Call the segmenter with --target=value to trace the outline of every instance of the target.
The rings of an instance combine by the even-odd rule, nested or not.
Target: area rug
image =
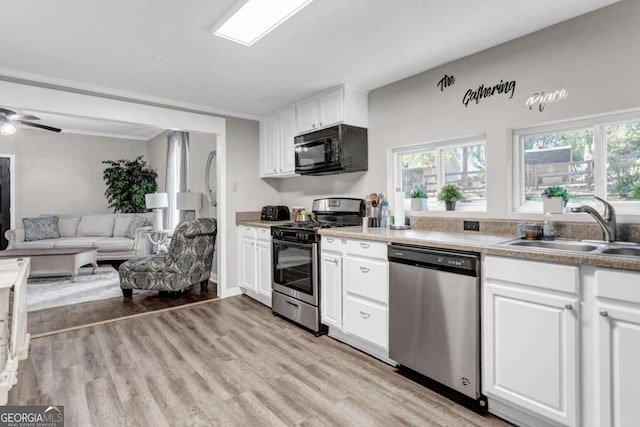
[[[32,311],[61,306],[122,296],[118,273],[111,265],[97,267],[95,275],[91,273],[92,267],[85,267],[80,269],[75,282],[71,282],[71,276],[59,277],[40,277],[27,279],[27,311]]]

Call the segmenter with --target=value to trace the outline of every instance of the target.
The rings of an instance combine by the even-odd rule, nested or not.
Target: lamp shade
[[[202,206],[202,194],[199,192],[182,192],[177,194],[177,199],[176,201],[177,205],[177,209],[182,210],[199,210]]]
[[[151,209],[162,208],[168,207],[168,197],[167,193],[151,193],[145,195],[145,204],[147,209]]]

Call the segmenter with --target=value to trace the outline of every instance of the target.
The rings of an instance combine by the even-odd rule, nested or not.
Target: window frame
[[[401,155],[410,154],[428,151],[435,151],[436,155],[436,184],[439,191],[445,181],[444,158],[443,152],[447,149],[454,148],[477,145],[483,145],[485,149],[485,160],[487,155],[487,140],[486,133],[482,133],[469,136],[454,138],[450,139],[419,143],[411,145],[402,146],[393,148],[393,189],[402,187],[402,172]],[[485,200],[484,203],[467,203],[458,201],[456,205],[456,210],[464,211],[483,212],[487,211],[488,182],[487,178],[486,167],[487,161],[485,161]],[[436,212],[445,211],[445,206],[444,202],[428,200],[428,211],[406,211],[415,213],[434,211]],[[405,199],[405,209],[409,199]]]
[[[512,147],[513,153],[512,162],[513,168],[512,178],[513,184],[511,209],[512,213],[542,213],[542,205],[526,204],[525,196],[524,157],[524,147],[523,138],[534,135],[544,135],[548,134],[591,129],[593,133],[594,188],[594,195],[607,200],[606,139],[606,127],[637,121],[640,122],[640,109],[625,112],[604,114],[587,118],[571,120],[549,124],[516,129],[512,133]],[[613,201],[609,202],[616,208],[617,213],[624,214],[636,214],[640,208],[640,200],[638,201]],[[576,203],[570,200],[568,206],[584,204],[582,202]]]

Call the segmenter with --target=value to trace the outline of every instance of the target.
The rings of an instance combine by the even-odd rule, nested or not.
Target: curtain
[[[181,217],[180,212],[177,208],[176,195],[180,192],[185,192],[189,187],[189,133],[181,131],[170,131],[168,135],[166,175],[165,190],[168,195],[168,204],[167,213],[164,218],[164,223],[165,229],[174,230],[180,221]]]

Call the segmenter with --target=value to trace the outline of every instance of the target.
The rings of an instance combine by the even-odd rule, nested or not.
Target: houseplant
[[[129,213],[138,213],[146,211],[145,202],[145,194],[156,192],[157,186],[157,173],[148,166],[142,155],[133,160],[128,160],[124,159],[113,161],[112,160],[102,161],[102,163],[108,165],[103,172],[103,178],[107,186],[105,193],[109,207],[114,209],[114,212]]]
[[[440,191],[438,195],[438,199],[445,202],[446,210],[455,210],[456,201],[464,199],[464,195],[461,190],[457,185],[452,183],[448,183],[443,186]]]
[[[424,190],[420,187],[414,189],[411,195],[411,210],[414,211],[427,210],[427,195]]]
[[[569,199],[569,195],[566,189],[558,185],[552,185],[547,187],[546,187],[542,193],[543,199],[543,213],[563,213],[566,205]]]

